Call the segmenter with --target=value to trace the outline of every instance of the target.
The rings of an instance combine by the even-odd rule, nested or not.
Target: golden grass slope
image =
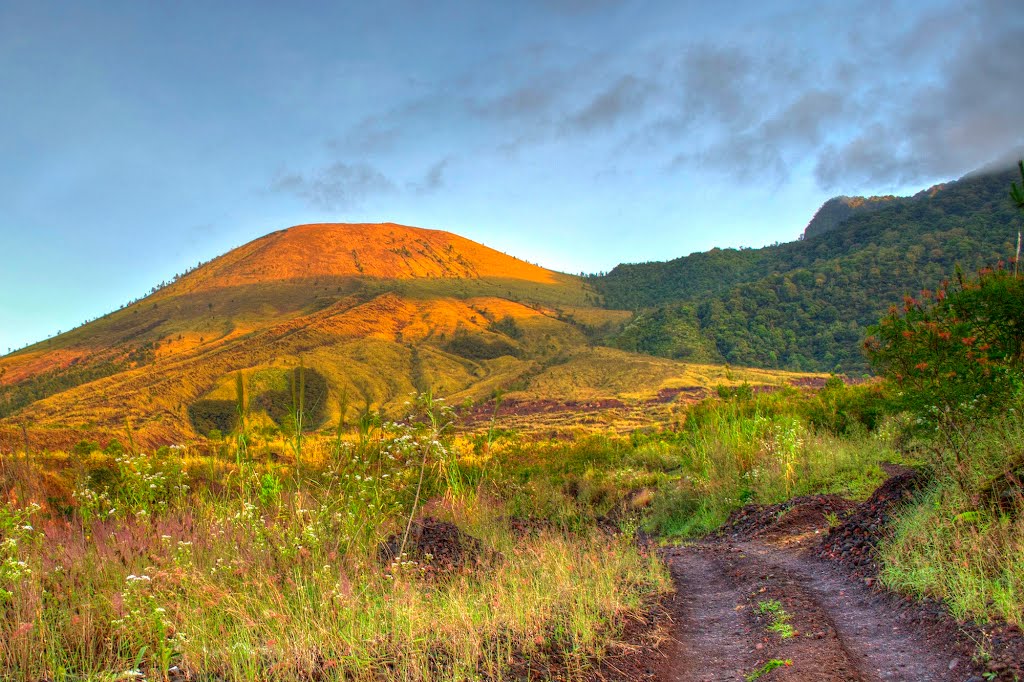
[[[324,374],[329,384],[331,417],[336,419],[341,395],[348,395],[350,405],[397,410],[413,391],[431,390],[456,401],[484,401],[500,390],[523,400],[574,400],[611,397],[643,401],[666,387],[707,386],[722,379],[720,371],[591,346],[587,334],[592,328],[623,323],[630,314],[598,308],[597,299],[583,279],[543,269],[446,232],[395,225],[302,225],[265,236],[208,263],[147,298],[75,330],[0,359],[0,387],[105,366],[109,375],[49,394],[0,421],[0,448],[20,439],[21,425],[30,425],[37,441],[74,441],[90,433],[122,432],[127,420],[141,442],[157,444],[195,438],[188,416],[189,405],[202,398],[231,398],[237,371],[250,380],[264,372],[303,364]],[[505,349],[500,356],[481,359],[452,342],[457,338]],[[763,373],[764,384],[787,380],[780,373]]]

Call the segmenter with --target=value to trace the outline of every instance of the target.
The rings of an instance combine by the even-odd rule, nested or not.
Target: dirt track
[[[843,572],[809,556],[800,546],[760,540],[740,543],[721,541],[668,550],[666,557],[677,585],[677,594],[671,608],[675,620],[673,638],[653,676],[666,681],[742,680],[773,658],[793,663],[762,675],[760,680],[774,680],[960,682],[971,677],[966,660],[951,651],[951,642],[900,622],[866,585],[853,582]],[[776,599],[784,609],[796,634],[785,639],[767,630],[770,620],[758,612],[758,604]]]
[[[900,505],[912,503],[923,482],[919,473],[891,465],[888,480],[860,505],[832,495],[803,496],[770,506],[750,505],[735,512],[717,533],[699,542],[661,550],[675,583],[675,592],[647,625],[648,643],[636,636],[623,653],[607,660],[598,678],[620,682],[705,682],[730,680],[772,682],[842,681],[975,682],[1024,680],[1024,634],[1016,625],[1004,623],[979,624],[955,620],[940,603],[901,597],[883,588],[875,581],[878,568],[876,550]],[[782,633],[768,629],[778,618],[769,607],[783,609]]]

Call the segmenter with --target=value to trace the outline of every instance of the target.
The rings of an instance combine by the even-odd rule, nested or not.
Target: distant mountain
[[[906,294],[935,287],[959,265],[968,272],[1012,257],[1021,217],[1009,201],[1008,190],[1016,175],[1015,169],[979,173],[902,198],[832,199],[819,210],[802,240],[758,249],[717,249],[661,263],[620,265],[606,275],[589,278],[608,307],[633,309],[637,315],[611,342],[624,349],[675,358],[797,370],[863,372],[868,368],[859,348],[866,327]]]
[[[858,197],[839,196],[826,201],[817,211],[803,233],[803,238],[815,237],[836,229],[852,216],[867,214],[884,207],[893,201],[898,200],[896,196],[888,195],[886,196]]]
[[[269,428],[286,426],[292,405],[291,384],[299,375],[307,390],[305,423],[314,429],[345,414],[350,421],[365,407],[397,411],[413,392],[430,390],[455,402],[486,400],[498,389],[517,401],[580,401],[624,396],[655,399],[662,390],[707,385],[714,371],[697,376],[685,364],[609,349],[593,349],[593,339],[621,327],[631,314],[598,307],[596,294],[584,279],[547,270],[450,233],[392,224],[371,225],[319,224],[280,230],[236,249],[188,273],[133,304],[83,326],[0,359],[0,446],[19,442],[22,424],[31,427],[33,441],[69,446],[90,434],[123,434],[127,421],[139,443],[172,443],[216,430],[226,434],[237,421],[237,380],[241,377],[252,425]],[[784,381],[762,373],[760,381]]]

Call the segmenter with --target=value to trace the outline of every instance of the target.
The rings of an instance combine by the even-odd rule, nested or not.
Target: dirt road
[[[912,501],[922,482],[918,473],[894,466],[890,478],[860,505],[830,494],[799,497],[777,505],[745,507],[734,514],[716,535],[702,541],[661,550],[675,583],[675,593],[667,600],[655,646],[638,647],[605,667],[612,673],[601,678],[626,681],[703,682],[731,680],[773,682],[975,682],[1024,680],[1024,635],[1015,624],[978,624],[956,621],[938,602],[920,603],[880,588],[874,577],[878,568],[875,550],[899,507]]]
[[[734,543],[722,541],[670,549],[666,557],[678,588],[672,609],[675,633],[655,676],[667,682],[745,680],[763,668],[762,680],[960,682],[971,677],[966,660],[951,651],[950,641],[933,637],[896,618],[867,585],[854,582],[840,571],[808,555],[799,545],[783,545],[762,541]],[[779,620],[786,638],[768,628]],[[774,659],[782,664],[775,670],[765,668]],[[775,603],[782,610],[770,612]]]

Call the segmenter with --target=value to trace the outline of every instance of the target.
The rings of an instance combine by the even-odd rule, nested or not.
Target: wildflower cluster
[[[144,454],[133,455],[126,453],[114,459],[118,470],[118,481],[117,492],[130,511],[150,513],[165,510],[169,502],[188,491],[186,475],[174,458],[159,458]]]
[[[121,594],[122,616],[111,621],[122,641],[129,649],[150,653],[151,663],[162,675],[173,666],[173,661],[181,656],[181,650],[186,641],[184,634],[177,629],[164,607],[160,604],[158,592],[154,588],[153,579],[147,574],[129,574],[126,579],[124,588]]]
[[[80,484],[73,493],[83,520],[87,525],[94,521],[101,521],[116,515],[129,515],[145,516],[167,510],[170,503],[183,497],[188,491],[187,476],[179,464],[178,450],[161,447],[162,455],[132,454],[124,452],[115,457],[113,470],[102,476],[94,476]]]
[[[82,484],[71,493],[78,506],[78,512],[84,526],[88,528],[93,521],[102,521],[114,515],[119,510],[110,497],[109,488],[98,492],[86,484]]]
[[[31,541],[35,533],[31,520],[32,516],[41,509],[39,505],[33,504],[23,508],[14,508],[8,505],[0,506],[0,604],[10,600],[13,596],[11,589],[32,572],[28,564],[20,558],[23,546]]]

